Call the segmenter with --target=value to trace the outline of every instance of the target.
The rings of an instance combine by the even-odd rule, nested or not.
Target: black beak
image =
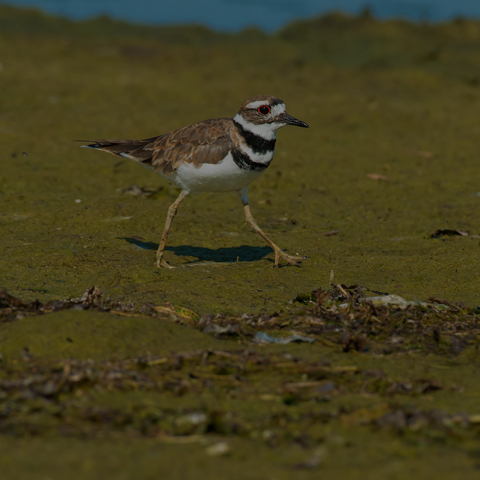
[[[309,128],[308,124],[300,120],[293,117],[287,113],[286,112],[281,116],[281,120],[287,124],[301,127],[305,128]]]

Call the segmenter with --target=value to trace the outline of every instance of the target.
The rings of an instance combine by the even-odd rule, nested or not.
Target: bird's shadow
[[[243,245],[237,247],[233,247],[212,249],[204,247],[198,247],[186,245],[168,246],[164,250],[172,252],[177,256],[190,257],[196,257],[197,260],[192,262],[193,263],[205,261],[210,262],[228,263],[241,262],[250,262],[260,260],[272,253],[272,249],[267,246],[261,246],[263,247]],[[147,242],[136,238],[126,237],[119,237],[122,239],[142,249],[149,250],[157,250],[159,245],[153,242]]]

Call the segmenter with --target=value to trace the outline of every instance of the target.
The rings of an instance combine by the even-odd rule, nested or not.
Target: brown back
[[[132,159],[147,166],[151,166],[157,172],[167,175],[177,169],[182,162],[188,162],[198,168],[205,163],[215,164],[220,162],[228,153],[231,148],[231,136],[234,126],[232,118],[221,118],[208,120],[181,128],[169,133],[143,140],[95,140],[93,144],[88,146],[122,157],[127,155]]]

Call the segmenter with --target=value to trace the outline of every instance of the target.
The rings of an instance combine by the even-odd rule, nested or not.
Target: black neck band
[[[254,153],[263,154],[269,152],[273,152],[275,148],[276,139],[268,140],[246,129],[239,123],[234,121],[235,125],[244,139],[246,143],[251,149]]]
[[[261,163],[252,161],[248,155],[242,152],[237,148],[236,148],[231,151],[233,159],[237,166],[242,169],[247,170],[259,171],[264,169],[268,167],[271,161],[271,160],[267,163]]]

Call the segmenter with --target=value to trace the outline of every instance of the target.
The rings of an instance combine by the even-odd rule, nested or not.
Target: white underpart
[[[238,191],[243,189],[262,174],[265,170],[258,171],[241,169],[235,163],[230,152],[222,161],[216,164],[204,164],[198,169],[192,163],[182,162],[178,169],[170,174],[165,176],[168,180],[172,181],[184,190],[188,192],[221,192]]]
[[[281,127],[285,125],[285,123],[267,123],[258,125],[251,123],[247,121],[238,113],[233,119],[245,129],[255,134],[260,136],[266,140],[271,140],[276,139],[276,130]]]

